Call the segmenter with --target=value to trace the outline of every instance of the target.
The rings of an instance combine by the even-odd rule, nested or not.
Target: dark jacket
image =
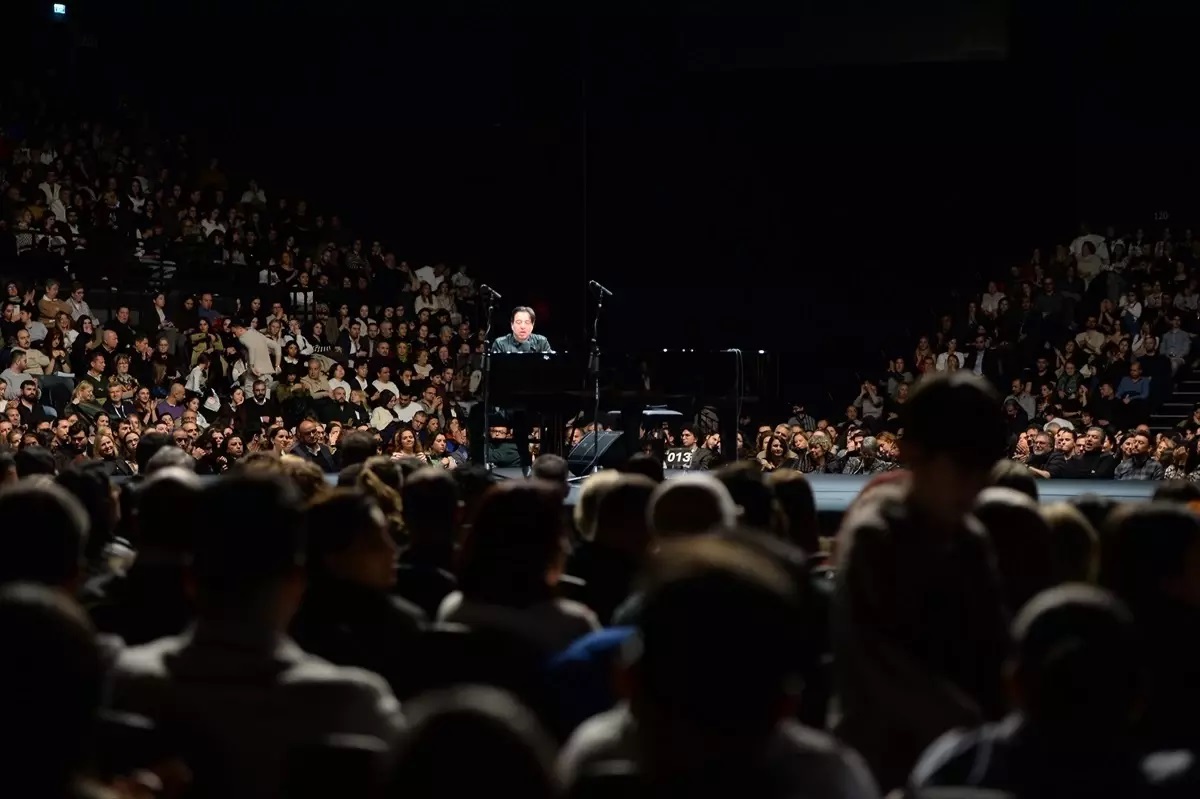
[[[1067,469],[1063,476],[1072,479],[1112,479],[1114,474],[1117,463],[1114,457],[1110,454],[1099,452],[1087,452],[1067,462]]]
[[[525,342],[518,342],[511,333],[498,338],[492,343],[491,352],[496,353],[515,353],[550,352],[552,348],[547,338],[533,332]]]
[[[304,459],[316,465],[325,473],[333,473],[339,470],[338,466],[331,450],[325,444],[319,445],[318,451],[314,453],[301,443],[297,442],[288,452]]]
[[[419,607],[403,599],[345,581],[333,579],[319,579],[310,584],[289,632],[304,650],[339,665],[361,667],[387,678],[397,696],[407,696],[411,691],[408,664],[413,661],[417,638],[426,623],[426,615]]]
[[[1051,478],[1059,478],[1067,476],[1068,465],[1064,454],[1058,450],[1053,450],[1043,455],[1030,455],[1027,466],[1048,472]]]

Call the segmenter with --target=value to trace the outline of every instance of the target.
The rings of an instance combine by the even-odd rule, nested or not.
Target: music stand
[[[574,476],[568,482],[577,482],[584,479],[596,466],[610,465],[612,461],[621,461],[619,453],[611,448],[622,435],[623,431],[598,431],[594,434],[585,435],[568,453],[567,460],[569,469]]]

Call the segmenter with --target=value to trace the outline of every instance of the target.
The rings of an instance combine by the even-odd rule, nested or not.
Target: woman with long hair
[[[397,462],[387,456],[370,456],[363,464],[356,481],[358,488],[375,499],[388,519],[390,529],[395,540],[400,541],[404,539],[404,527],[402,511],[401,487],[404,479]]]
[[[131,474],[136,474],[137,470],[136,452],[140,442],[140,433],[131,431],[125,434],[121,442],[120,457],[129,468]]]
[[[326,435],[326,444],[332,452],[336,454],[338,445],[342,434],[342,423],[336,420],[332,420],[327,424]]]
[[[430,416],[424,428],[419,436],[420,441],[427,446],[431,444],[434,438],[438,433],[442,432],[440,419],[436,416]]]
[[[444,280],[435,294],[435,306],[437,310],[445,310],[453,316],[458,313],[457,303],[449,280]]]
[[[788,444],[781,435],[772,434],[766,438],[763,452],[758,456],[757,461],[763,472],[773,471],[783,465],[790,456]]]
[[[70,314],[63,311],[58,314],[56,318],[56,327],[63,335],[66,347],[69,351],[73,346],[78,337],[78,332],[75,328],[75,324]]]
[[[314,321],[310,329],[311,333],[308,337],[309,344],[311,345],[314,353],[326,355],[334,349],[334,344],[329,341],[326,334],[326,325],[321,321]]]
[[[1106,297],[1100,301],[1097,329],[1111,339],[1109,340],[1119,339],[1122,334],[1118,320],[1118,316],[1113,301]]]
[[[102,329],[94,323],[91,317],[84,315],[77,319],[78,333],[74,344],[71,349],[70,361],[73,373],[81,375],[86,374],[93,350],[101,346],[103,333]]]
[[[179,309],[175,315],[174,321],[176,329],[186,336],[198,328],[199,315],[196,298],[192,296],[187,296],[183,300]]]
[[[924,362],[927,357],[937,357],[931,346],[928,336],[921,336],[915,349],[912,363],[919,368]]]
[[[134,394],[133,401],[136,416],[141,420],[141,424],[145,427],[152,426],[155,414],[155,406],[150,387],[142,386],[137,389]]]
[[[51,329],[46,337],[35,346],[49,359],[49,365],[44,368],[44,373],[49,375],[71,371],[71,365],[63,333],[56,329]]]
[[[90,381],[82,381],[75,387],[69,404],[65,410],[68,415],[73,412],[79,414],[89,425],[94,424],[95,417],[102,412],[102,407],[95,397],[94,386]]]
[[[265,438],[260,443],[260,451],[265,452],[277,458],[283,456],[292,445],[293,441],[290,431],[282,425],[273,425],[269,429]]]
[[[424,450],[414,431],[409,427],[404,427],[398,431],[392,441],[392,449],[393,457],[398,458],[411,457],[425,459]]]
[[[109,476],[133,476],[133,471],[119,453],[115,440],[111,432],[106,430],[97,432],[94,438],[92,456],[103,463]]]
[[[432,437],[426,457],[429,463],[434,466],[449,470],[456,468],[457,463],[453,457],[451,457],[447,451],[447,437],[445,433],[439,432]]]

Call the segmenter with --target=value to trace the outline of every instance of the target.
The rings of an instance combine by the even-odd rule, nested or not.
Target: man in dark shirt
[[[137,333],[130,323],[130,309],[124,305],[117,309],[115,316],[105,326],[105,331],[113,331],[117,337],[117,346],[113,349],[117,351],[128,351],[132,349],[136,339]],[[110,369],[112,368],[112,359],[109,359]],[[110,342],[106,341],[104,345],[108,346]]]
[[[105,391],[108,397],[102,407],[109,416],[114,425],[119,420],[128,418],[136,414],[136,410],[132,402],[122,399],[123,389],[120,384],[113,383],[106,386]]]
[[[686,425],[681,429],[680,436],[682,446],[690,452],[692,456],[691,460],[687,463],[687,469],[693,471],[709,471],[714,465],[714,449],[710,446],[700,447],[695,428],[690,425]],[[719,450],[719,436],[717,436],[716,447]],[[706,445],[713,443],[706,440]]]
[[[1088,427],[1086,436],[1076,442],[1080,451],[1077,457],[1070,461],[1064,476],[1073,479],[1112,479],[1116,466],[1116,461],[1112,455],[1103,451],[1106,432],[1100,427]]]
[[[130,356],[130,372],[137,381],[139,385],[148,386],[153,383],[154,375],[153,360],[154,350],[150,343],[147,334],[140,333],[135,336],[133,350]]]
[[[22,424],[29,430],[36,429],[37,425],[50,418],[40,401],[37,381],[28,378],[20,384],[21,395],[17,404]]]
[[[492,343],[491,352],[496,353],[537,353],[551,352],[552,348],[547,338],[533,332],[536,321],[536,315],[532,308],[524,306],[517,306],[511,314],[511,333],[498,338]]]
[[[353,405],[347,401],[345,387],[337,386],[331,391],[331,401],[321,408],[320,414],[323,422],[327,424],[336,421],[344,426],[354,427],[361,423],[365,423],[369,418],[365,410],[358,406]]]
[[[536,315],[532,308],[525,306],[517,306],[512,312],[510,321],[511,333],[498,338],[492,343],[490,351],[497,354],[534,353],[548,353],[553,351],[547,337],[533,333]],[[514,442],[518,449],[522,469],[528,474],[532,464],[532,457],[528,446],[530,427],[527,417],[523,409],[512,409],[509,413]],[[474,440],[482,440],[482,419],[471,419]],[[483,446],[474,450],[476,457],[482,459]]]
[[[1067,462],[1063,453],[1053,448],[1053,438],[1048,432],[1042,432],[1037,434],[1032,444],[1033,452],[1030,456],[1027,464],[1036,477],[1044,479],[1063,477],[1067,467]]]
[[[1114,471],[1114,478],[1120,480],[1163,480],[1164,467],[1151,453],[1149,437],[1146,433],[1136,431],[1127,438],[1130,447],[1128,456],[1119,462]]]
[[[304,419],[297,427],[296,442],[288,453],[301,457],[319,467],[324,473],[333,473],[337,471],[337,465],[329,447],[319,441],[319,429],[316,423],[310,419]]]

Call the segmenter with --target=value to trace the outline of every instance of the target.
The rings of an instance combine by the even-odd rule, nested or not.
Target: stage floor
[[[1066,501],[1074,497],[1089,494],[1098,494],[1118,502],[1139,502],[1149,500],[1160,483],[1152,481],[1113,480],[1097,481],[1067,480],[1039,480],[1038,485],[1041,503],[1045,504]],[[827,474],[823,475],[807,475],[813,489],[818,511],[840,513],[846,510],[868,480],[865,476],[855,476]],[[492,473],[499,479],[524,479],[520,468],[495,468]],[[572,507],[577,503],[581,485],[587,478],[571,483],[570,491],[564,504]],[[665,470],[665,478],[672,479],[687,474],[686,470]]]

